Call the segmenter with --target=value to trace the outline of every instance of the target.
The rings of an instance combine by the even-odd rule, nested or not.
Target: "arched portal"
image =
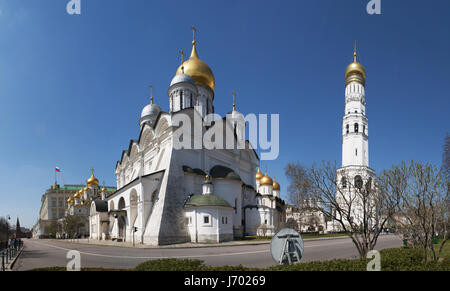
[[[119,235],[119,239],[124,242],[126,241],[126,223],[125,218],[124,216],[120,216],[118,219]]]

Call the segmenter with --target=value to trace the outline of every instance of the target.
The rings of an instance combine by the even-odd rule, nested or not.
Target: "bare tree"
[[[366,257],[367,253],[375,247],[379,236],[386,223],[395,212],[397,200],[385,191],[378,191],[378,188],[371,177],[367,177],[362,174],[352,177],[356,172],[351,173],[344,169],[337,170],[336,163],[326,162],[322,162],[321,166],[312,166],[309,172],[308,177],[310,185],[310,196],[313,201],[312,208],[317,211],[319,211],[326,217],[330,218],[336,222],[341,230],[347,233],[356,247],[361,258]]]
[[[295,163],[289,163],[285,168],[285,173],[289,181],[288,192],[288,198],[290,203],[298,208],[302,208],[305,201],[309,200],[310,187],[311,189],[310,181],[308,177],[308,169],[304,166],[297,162]]]
[[[450,135],[447,133],[446,135],[444,144],[443,149],[443,158],[442,167],[446,175],[447,179],[450,177]]]
[[[258,232],[262,237],[264,237],[268,234],[267,233],[269,230],[270,229],[268,225],[263,223],[264,224],[259,225],[257,228],[257,234],[258,236]]]
[[[413,241],[413,245],[423,248],[425,261],[428,261],[428,254],[431,254],[432,259],[437,261],[447,240],[449,239],[449,222],[450,210],[448,206],[449,195],[447,179],[445,171],[440,170],[428,163],[423,163],[411,161],[407,163],[403,162],[399,165],[394,166],[390,169],[383,172],[379,179],[380,184],[383,191],[390,192],[399,198],[398,210],[395,221],[398,229],[403,235]],[[440,245],[437,252],[433,245],[435,236],[440,239]]]
[[[294,229],[295,230],[300,232],[302,230],[300,230],[298,222],[293,218],[290,218],[286,221],[285,226],[285,227]]]
[[[81,228],[85,225],[81,217],[72,215],[67,215],[69,216],[66,216],[63,222],[62,228],[65,234],[67,234],[69,238],[73,238],[77,236],[80,232],[80,228]]]
[[[9,236],[11,233],[11,228],[9,223],[7,219],[3,217],[0,217],[0,242],[4,242],[8,241]]]

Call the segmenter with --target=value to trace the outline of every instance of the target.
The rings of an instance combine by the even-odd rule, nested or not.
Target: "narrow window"
[[[357,157],[358,153],[357,149],[355,149],[355,150],[355,154]]]
[[[348,135],[349,131],[349,124],[347,124],[346,127],[346,132]]]
[[[180,91],[180,110],[183,109],[183,91]]]
[[[236,197],[235,202],[235,208],[234,206],[235,210],[236,215],[237,213],[237,201],[238,201]]]
[[[366,130],[365,125],[363,125],[363,129],[362,133],[365,134],[365,128]]]
[[[345,177],[342,177],[341,181],[342,185],[343,188],[347,188],[347,182]]]
[[[358,133],[359,129],[359,127],[358,123],[355,123],[354,126],[354,132],[357,133]]]
[[[209,224],[209,216],[204,216],[204,224]]]

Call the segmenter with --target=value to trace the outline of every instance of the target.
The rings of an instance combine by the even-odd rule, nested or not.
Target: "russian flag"
[[[59,167],[55,167],[55,172],[61,172],[60,168]]]

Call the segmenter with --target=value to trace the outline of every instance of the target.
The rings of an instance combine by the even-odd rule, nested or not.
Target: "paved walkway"
[[[13,270],[27,270],[38,268],[59,266],[64,268],[70,260],[67,256],[69,251],[79,251],[81,258],[81,267],[98,267],[120,269],[132,269],[138,264],[152,259],[173,258],[183,259],[187,258],[203,260],[206,265],[214,266],[233,265],[243,265],[249,267],[268,267],[276,264],[271,255],[268,242],[258,245],[240,245],[216,247],[176,248],[149,248],[145,249],[102,245],[78,244],[53,240],[41,240],[31,239],[25,241],[25,249],[18,259]],[[302,262],[343,258],[358,258],[358,253],[354,244],[347,238],[341,239],[322,239],[314,241],[305,240],[304,252]],[[380,236],[377,245],[377,249],[400,247],[402,243],[398,237],[392,236]]]
[[[219,247],[236,246],[259,245],[270,244],[272,240],[238,240],[226,242],[218,243],[187,243],[175,244],[159,246],[155,246],[140,244],[135,244],[133,247],[133,244],[129,242],[119,242],[108,240],[77,239],[67,239],[65,240],[45,240],[48,241],[54,241],[67,243],[82,244],[88,245],[107,246],[111,246],[133,248],[152,249],[169,248],[167,249],[188,248],[200,248]],[[332,240],[337,239],[342,239],[349,238],[346,236],[337,236],[333,237],[323,237],[302,239],[305,241]]]

